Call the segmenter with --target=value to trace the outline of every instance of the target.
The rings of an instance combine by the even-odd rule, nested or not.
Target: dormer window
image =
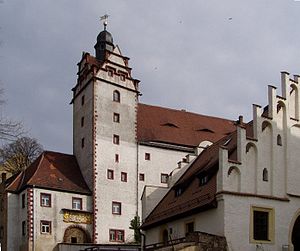
[[[183,193],[184,189],[181,187],[177,187],[175,190],[175,197],[177,197],[181,195]]]
[[[113,92],[113,101],[118,102],[120,102],[120,92],[116,90]]]
[[[199,185],[202,186],[206,184],[207,184],[209,179],[208,180],[208,175],[206,175],[199,178]]]

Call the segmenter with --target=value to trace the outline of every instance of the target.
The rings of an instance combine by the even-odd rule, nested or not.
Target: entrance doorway
[[[90,242],[90,239],[88,233],[83,229],[77,226],[70,226],[65,230],[64,237],[64,242],[67,243],[86,243]]]
[[[292,233],[292,243],[294,247],[294,251],[296,251],[300,250],[300,217],[299,215],[295,222]]]

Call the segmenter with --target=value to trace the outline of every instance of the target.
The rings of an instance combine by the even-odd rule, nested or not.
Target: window
[[[116,113],[114,113],[113,116],[113,122],[118,123],[120,122],[120,114]]]
[[[184,189],[181,187],[177,187],[175,190],[175,197],[177,197],[181,195],[183,193]]]
[[[124,230],[120,230],[110,229],[109,232],[109,240],[113,242],[124,242]]]
[[[81,105],[83,106],[85,102],[85,98],[84,94],[81,98]]]
[[[120,74],[120,79],[121,81],[125,81],[125,75],[124,74]]]
[[[81,127],[85,126],[84,125],[84,117],[81,117]]]
[[[120,139],[119,135],[113,135],[113,143],[119,145],[120,141]]]
[[[186,234],[194,232],[194,222],[189,222],[187,223],[186,224]]]
[[[278,134],[277,137],[277,145],[282,146],[282,140],[281,135]]]
[[[265,167],[263,170],[263,181],[268,181],[268,171]]]
[[[81,140],[81,147],[84,148],[85,143],[85,139],[83,137]]]
[[[77,243],[77,237],[71,237],[71,243]]]
[[[115,162],[118,163],[119,163],[119,154],[115,154]]]
[[[114,71],[111,69],[109,69],[108,72],[108,76],[112,77],[114,75]]]
[[[127,173],[125,172],[121,172],[121,181],[123,182],[127,182]]]
[[[25,194],[26,193],[22,194],[22,208],[25,208],[25,203],[26,197],[25,199]]]
[[[82,198],[77,198],[73,197],[72,200],[72,209],[78,210],[82,210]]]
[[[40,196],[41,200],[41,206],[44,207],[51,207],[51,194],[43,193],[42,192]]]
[[[121,215],[121,203],[119,202],[112,202],[112,214]]]
[[[107,179],[112,179],[113,181],[114,177],[114,171],[110,169],[108,169],[107,172]]]
[[[22,236],[25,236],[26,234],[26,221],[22,221]]]
[[[208,180],[208,175],[204,175],[200,177],[199,180],[199,185],[202,186],[206,184],[207,184]]]
[[[161,173],[161,183],[168,183],[168,174]]]
[[[120,92],[116,90],[113,92],[113,101],[118,102],[120,102]]]
[[[51,232],[51,222],[49,221],[41,221],[40,224],[40,230],[41,234],[50,234]]]
[[[145,180],[145,176],[144,173],[140,173],[139,176],[139,181],[144,181]]]
[[[150,160],[150,153],[145,153],[145,160]]]
[[[250,232],[251,236],[250,237],[251,242],[262,243],[268,243],[273,242],[274,238],[274,210],[270,208],[251,207],[251,223],[250,228],[251,226]]]

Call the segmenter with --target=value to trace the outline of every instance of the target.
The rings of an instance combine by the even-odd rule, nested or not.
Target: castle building
[[[144,195],[143,204],[150,205],[154,210],[150,212],[145,212],[142,228],[146,234],[146,245],[149,250],[172,247],[176,244],[176,240],[180,240],[181,247],[188,246],[190,251],[200,247],[204,250],[300,250],[300,171],[299,166],[300,158],[299,89],[300,77],[296,75],[292,80],[287,72],[281,72],[282,93],[278,95],[274,86],[268,86],[268,104],[264,109],[258,105],[253,105],[253,120],[248,123],[244,123],[241,117],[234,131],[208,147],[187,167],[185,171],[175,183],[170,184],[168,192],[153,203]],[[151,188],[146,195],[156,192]]]
[[[112,35],[107,31],[106,28],[98,34],[94,56],[84,52],[78,66],[78,75],[77,82],[73,88],[73,97],[71,101],[73,108],[73,155],[46,151],[26,170],[2,182],[1,191],[0,238],[3,250],[59,250],[60,243],[74,243],[115,244],[130,243],[134,241],[134,232],[130,227],[130,222],[135,216],[149,213],[159,198],[168,191],[168,182],[175,183],[188,165],[204,150],[209,146],[235,130],[236,126],[234,122],[229,120],[191,113],[183,110],[177,110],[139,103],[139,81],[132,77],[132,70],[129,66],[129,58],[122,55],[119,47],[114,44]],[[147,202],[142,210],[141,197],[145,195],[145,185],[149,189],[155,190],[160,186],[160,191],[148,196],[152,203]]]

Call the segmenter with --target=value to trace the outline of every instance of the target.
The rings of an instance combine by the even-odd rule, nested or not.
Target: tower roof
[[[97,39],[97,43],[108,43],[112,45],[113,45],[113,38],[110,32],[109,33],[106,29],[102,31],[98,34]]]

